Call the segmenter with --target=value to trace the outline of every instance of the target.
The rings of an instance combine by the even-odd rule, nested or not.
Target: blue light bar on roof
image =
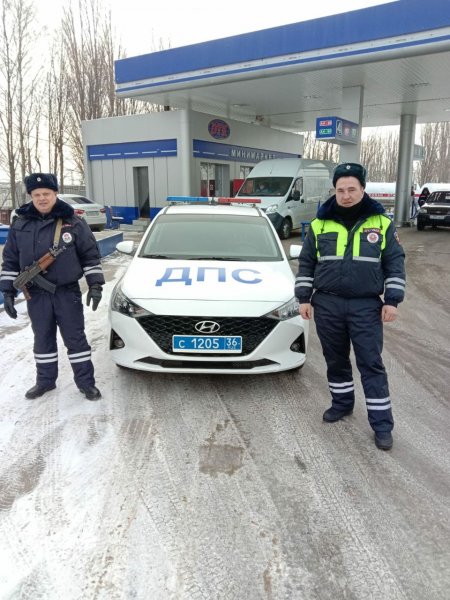
[[[247,199],[231,197],[209,197],[173,196],[168,196],[167,199],[168,202],[183,203],[199,203],[197,202],[212,204],[257,204],[261,202],[261,199],[251,198],[253,199]]]
[[[180,196],[168,196],[167,199],[168,202],[184,202],[188,203],[197,202],[209,203],[211,198],[207,197],[202,197]]]

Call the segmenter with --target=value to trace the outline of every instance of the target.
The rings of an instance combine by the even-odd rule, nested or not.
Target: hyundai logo
[[[213,321],[209,321],[205,320],[206,321],[201,321],[195,324],[195,330],[200,333],[204,333],[211,334],[218,332],[220,330],[220,326],[219,323]]]

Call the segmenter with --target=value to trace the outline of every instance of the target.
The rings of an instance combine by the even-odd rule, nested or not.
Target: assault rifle
[[[48,268],[55,260],[58,255],[65,250],[64,246],[58,249],[51,249],[38,260],[33,262],[30,266],[26,267],[22,273],[13,281],[13,285],[17,290],[22,291],[26,300],[30,300],[31,296],[28,291],[27,285],[32,283],[51,293],[55,293],[56,285],[42,277],[41,273],[46,273]]]

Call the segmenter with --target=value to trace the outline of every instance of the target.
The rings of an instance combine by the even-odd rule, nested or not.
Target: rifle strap
[[[58,247],[62,228],[62,224],[63,222],[61,218],[58,218],[57,221],[54,238],[53,243],[53,248],[55,251]]]

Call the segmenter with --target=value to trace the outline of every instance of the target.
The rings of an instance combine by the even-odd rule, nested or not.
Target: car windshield
[[[439,192],[435,192],[431,193],[427,200],[427,204],[434,203],[450,203],[450,191],[437,191]]]
[[[180,214],[166,214],[158,217],[154,225],[149,231],[140,253],[140,257],[151,258],[218,260],[243,261],[281,261],[283,258],[277,241],[270,225],[264,217],[252,217],[217,214],[218,215]]]
[[[258,178],[247,178],[239,192],[239,197],[253,197],[276,196],[284,196],[287,192],[292,181],[292,177],[262,177]]]

